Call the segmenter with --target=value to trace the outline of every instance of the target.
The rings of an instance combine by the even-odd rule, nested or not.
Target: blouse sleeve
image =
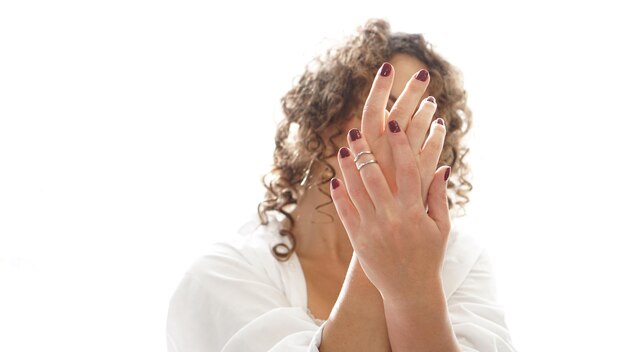
[[[503,307],[497,304],[495,284],[491,264],[487,252],[483,250],[460,286],[447,301],[449,314],[454,332],[461,346],[461,350],[465,352],[515,352],[505,320]]]
[[[317,326],[302,308],[291,306],[284,294],[269,277],[260,265],[254,265],[245,258],[237,248],[224,244],[216,244],[214,251],[198,260],[186,274],[170,300],[167,323],[167,340],[169,352],[224,352],[247,351],[255,352],[318,351],[324,324]]]

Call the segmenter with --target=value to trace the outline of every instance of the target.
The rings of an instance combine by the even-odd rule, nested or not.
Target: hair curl
[[[472,125],[472,114],[466,103],[467,96],[463,86],[460,72],[432,49],[432,45],[425,40],[421,34],[390,33],[389,22],[379,19],[371,19],[341,46],[331,49],[308,64],[298,82],[282,97],[281,102],[284,118],[277,126],[273,168],[260,179],[266,189],[265,199],[258,204],[258,215],[263,225],[268,224],[267,211],[281,212],[289,221],[288,228],[280,229],[280,234],[290,239],[292,247],[281,243],[274,246],[271,251],[277,260],[286,261],[295,250],[296,242],[292,230],[295,221],[285,207],[296,204],[304,187],[301,183],[314,161],[326,166],[321,178],[314,186],[318,186],[318,190],[329,197],[329,201],[317,206],[317,212],[322,207],[332,203],[327,184],[335,174],[335,170],[325,159],[335,155],[339,147],[333,139],[341,133],[341,127],[354,114],[362,115],[363,98],[370,88],[378,68],[395,54],[403,53],[415,57],[426,65],[431,77],[429,88],[430,94],[437,99],[437,114],[446,121],[447,132],[438,166],[449,165],[452,169],[448,185],[448,204],[451,210],[463,210],[472,187],[467,177],[470,170],[464,159],[469,149],[460,143]],[[335,130],[331,135],[327,135],[328,130]]]

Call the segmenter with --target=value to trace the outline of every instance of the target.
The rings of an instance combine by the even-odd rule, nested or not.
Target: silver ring
[[[355,164],[361,156],[365,154],[374,154],[370,151],[363,151],[359,152],[355,157],[354,160]]]
[[[366,165],[374,163],[378,163],[377,162],[374,158],[373,160],[371,160],[358,164],[357,165],[357,170],[359,170],[360,172],[361,168],[362,168]]]

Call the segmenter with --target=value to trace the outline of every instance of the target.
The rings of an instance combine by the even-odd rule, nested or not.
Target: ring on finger
[[[376,163],[378,162],[374,159],[361,163],[357,163],[357,170],[359,171],[365,166],[369,164]]]
[[[355,157],[354,160],[355,164],[361,156],[365,154],[374,154],[371,151],[367,150],[359,152]]]

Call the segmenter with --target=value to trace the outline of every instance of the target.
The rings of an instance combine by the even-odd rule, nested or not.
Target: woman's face
[[[405,54],[394,54],[389,61],[393,66],[395,71],[394,79],[387,106],[387,110],[390,110],[400,94],[402,93],[408,80],[412,78],[415,73],[422,69],[428,69],[426,65],[412,56]],[[338,146],[347,146],[347,134],[352,128],[356,128],[360,129],[361,125],[361,117],[353,116],[344,126],[342,135],[337,136],[335,140]],[[326,159],[337,172],[340,177],[340,171],[336,156]],[[416,110],[422,100],[430,96],[428,87],[420,100],[416,101]],[[370,92],[367,89],[367,94]]]

